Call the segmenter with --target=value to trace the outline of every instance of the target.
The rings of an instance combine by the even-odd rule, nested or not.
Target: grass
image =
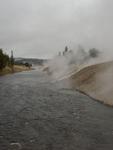
[[[26,67],[24,66],[14,65],[14,72],[11,71],[13,70],[9,67],[8,66],[6,67],[1,71],[0,72],[0,76],[1,76],[14,73],[25,71],[28,71],[32,69],[33,68]]]

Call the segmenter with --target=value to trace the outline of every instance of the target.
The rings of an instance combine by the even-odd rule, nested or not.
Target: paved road
[[[20,150],[18,149],[27,150],[113,150],[113,108],[108,107],[101,104],[85,96],[74,91],[72,91],[58,84],[50,83],[48,77],[44,74],[39,71],[32,71],[30,72],[26,72],[0,77],[0,150]]]

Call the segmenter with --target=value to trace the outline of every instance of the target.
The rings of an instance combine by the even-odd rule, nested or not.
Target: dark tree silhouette
[[[99,53],[99,50],[95,49],[97,48],[93,48],[89,50],[89,53],[90,57],[94,57],[92,58],[98,57]]]
[[[68,52],[68,47],[66,45],[65,49],[65,53]]]
[[[13,73],[14,71],[14,60],[13,51],[11,51],[11,53],[10,64],[12,71]]]
[[[64,55],[68,52],[68,47],[66,46],[63,52],[63,56]]]
[[[9,56],[6,54],[4,54],[2,49],[0,49],[0,70],[4,70],[2,69],[5,68],[9,63]]]

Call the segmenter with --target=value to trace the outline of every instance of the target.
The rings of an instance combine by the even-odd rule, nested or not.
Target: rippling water
[[[96,102],[91,99],[64,86],[59,86],[59,83],[53,83],[47,75],[43,73],[38,70],[28,72],[24,72],[12,75],[8,75],[0,78],[0,150],[13,149],[16,145],[16,149],[31,150],[86,150],[90,149],[99,150],[113,150],[113,109]]]

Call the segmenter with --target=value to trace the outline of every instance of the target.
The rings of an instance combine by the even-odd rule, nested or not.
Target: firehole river
[[[73,90],[66,88],[65,85],[59,86],[59,83],[51,82],[51,79],[44,73],[38,70],[34,70],[32,71],[19,73],[12,75],[8,75],[0,78],[0,150],[113,150],[113,108],[103,105],[98,102],[93,100],[88,97]]]

